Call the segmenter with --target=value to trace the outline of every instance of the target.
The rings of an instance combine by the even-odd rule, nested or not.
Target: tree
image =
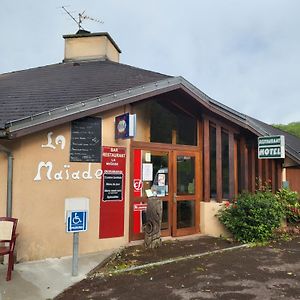
[[[284,124],[273,124],[272,126],[276,127],[277,128],[287,132],[296,136],[300,138],[300,122],[292,122],[286,125]]]

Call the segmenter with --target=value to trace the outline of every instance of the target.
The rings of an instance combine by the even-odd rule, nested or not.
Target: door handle
[[[176,204],[176,200],[177,194],[175,192],[173,195],[173,203]]]

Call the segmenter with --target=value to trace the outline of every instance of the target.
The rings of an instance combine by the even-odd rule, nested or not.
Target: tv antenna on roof
[[[104,22],[100,20],[93,18],[85,14],[85,10],[81,13],[78,14],[78,20],[76,20],[74,16],[64,7],[66,6],[62,6],[62,8],[74,21],[78,26],[79,30],[85,30],[81,25],[84,20],[89,20],[97,22],[101,24],[105,23]]]

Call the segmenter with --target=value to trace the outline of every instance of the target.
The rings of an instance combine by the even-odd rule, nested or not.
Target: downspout
[[[7,177],[7,196],[6,215],[8,217],[12,217],[12,192],[13,174],[13,153],[7,148],[1,145],[0,146],[0,151],[5,152],[7,155],[8,166]]]
[[[13,156],[12,152],[8,152],[7,154],[8,164],[7,183],[7,199],[6,216],[8,217],[12,217],[12,192],[13,174]]]

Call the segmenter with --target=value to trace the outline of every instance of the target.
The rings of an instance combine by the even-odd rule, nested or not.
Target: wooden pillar
[[[272,182],[271,181],[272,187],[272,192],[275,193],[276,191],[276,163],[274,159],[272,160],[271,161],[271,170],[272,174],[271,178]]]
[[[204,152],[203,156],[204,160],[204,201],[209,203],[210,199],[210,133],[209,128],[210,130],[209,124],[209,120],[205,119],[204,118],[203,125],[203,132],[204,136],[203,143]]]
[[[234,140],[234,196],[237,196],[239,191],[238,173],[238,141],[236,140]]]
[[[281,189],[282,187],[282,161],[280,160],[278,160],[277,165],[277,185],[278,189]]]
[[[265,162],[264,166],[265,170],[265,182],[262,183],[264,184],[269,184],[270,175],[269,168],[270,160],[266,159]]]
[[[248,157],[248,148],[246,144],[244,144],[244,158],[245,162],[244,167],[244,190],[248,191],[249,189],[249,171],[248,160],[249,162]]]
[[[245,139],[243,136],[240,141],[240,148],[241,166],[241,177],[242,175],[241,182],[242,187],[241,185],[242,190],[248,190],[248,149],[246,145]]]
[[[237,193],[235,193],[235,161],[237,161],[237,159],[235,151],[235,145],[234,134],[231,132],[229,132],[229,199],[233,199],[236,194],[237,196]]]
[[[198,120],[198,142],[200,149],[200,161],[199,165],[200,175],[199,180],[200,184],[199,191],[200,197],[200,201],[202,201],[204,200],[203,189],[203,178],[204,173],[203,162],[203,125],[203,121]]]
[[[263,179],[262,176],[263,178],[262,173],[262,163],[263,163],[262,159],[258,159],[258,187],[256,188],[261,189],[262,187],[262,181]]]
[[[251,185],[250,191],[253,192],[255,192],[256,186],[255,188],[256,172],[256,158],[257,160],[256,154],[255,147],[256,146],[252,145],[250,154],[251,156],[251,167],[250,165],[251,171],[251,181],[250,185]]]
[[[222,147],[221,130],[221,126],[217,125],[216,130],[216,199],[218,202],[222,202]]]
[[[239,192],[244,190],[244,178],[245,160],[244,150],[245,142],[244,138],[241,138],[240,141],[239,146],[240,146],[239,150],[240,158],[240,162],[239,160],[240,166],[239,165],[240,170],[239,175],[241,178],[239,178],[240,186]]]

